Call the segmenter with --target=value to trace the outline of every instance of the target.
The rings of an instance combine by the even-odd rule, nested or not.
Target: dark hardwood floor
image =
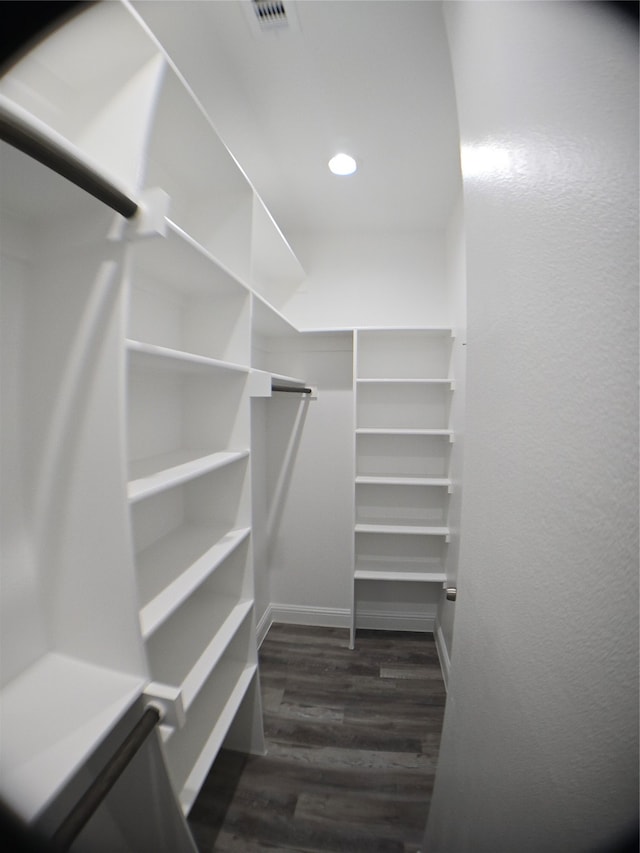
[[[257,853],[261,851],[345,851],[349,853],[415,853],[420,849],[435,773],[445,701],[445,690],[432,634],[358,630],[355,651],[348,650],[348,630],[280,625],[271,628],[259,652],[267,755],[256,757],[223,750],[218,757],[188,818],[200,853]]]

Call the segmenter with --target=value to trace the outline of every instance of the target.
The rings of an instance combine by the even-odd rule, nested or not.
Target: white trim
[[[271,603],[258,622],[256,630],[258,648],[260,647],[272,624],[277,623],[300,625],[343,628],[349,629],[351,622],[351,611],[346,608],[333,608]],[[436,615],[422,612],[398,613],[375,610],[357,610],[357,627],[378,630],[387,630],[434,633],[436,629]]]
[[[256,638],[257,648],[260,648],[273,622],[272,615],[272,609],[271,605],[268,605],[259,621],[257,622],[256,629]]]
[[[350,610],[346,608],[338,608],[318,607],[272,603],[270,609],[271,623],[280,623],[328,627],[349,628],[350,622]]]
[[[357,608],[356,628],[365,628],[377,630],[403,631],[433,633],[436,619],[435,613],[431,614],[422,612],[404,613],[388,612],[376,610],[366,610]]]
[[[437,651],[443,677],[445,688],[447,691],[451,666],[451,662],[444,635],[440,623],[437,622],[434,633]]]

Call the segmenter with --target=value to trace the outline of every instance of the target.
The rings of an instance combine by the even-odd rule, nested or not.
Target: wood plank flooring
[[[218,757],[190,813],[189,822],[200,853],[232,853],[344,851],[351,853],[415,853],[420,849],[435,773],[445,701],[445,690],[432,634],[358,630],[355,650],[349,650],[347,630],[277,624],[271,627],[259,653],[267,755],[255,757],[223,750]]]

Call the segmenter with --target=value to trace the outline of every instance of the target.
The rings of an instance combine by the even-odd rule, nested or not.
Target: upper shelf
[[[131,366],[138,369],[155,370],[167,370],[184,373],[219,371],[249,374],[249,368],[245,366],[156,345],[142,343],[138,341],[127,340],[126,344]]]
[[[259,335],[266,338],[296,337],[299,334],[298,330],[288,321],[284,315],[267,300],[264,296],[259,293],[254,293],[252,301],[252,329]]]
[[[253,190],[231,154],[217,135],[208,117],[184,81],[172,66],[167,65],[152,122],[146,161],[145,187],[159,187],[170,196],[170,218],[244,282],[249,282]]]
[[[211,295],[217,298],[227,298],[241,293],[248,294],[248,288],[221,260],[171,219],[165,219],[166,229],[162,239],[141,240],[135,244],[134,260],[136,272],[142,273],[146,278],[169,286],[176,291],[189,295]]]
[[[305,278],[304,270],[271,215],[258,196],[254,197],[251,248],[251,267],[250,280],[252,288],[274,306],[280,308],[285,304]]]
[[[249,450],[215,452],[208,454],[196,451],[182,450],[132,462],[128,487],[128,497],[130,503],[146,498],[207,473],[245,458],[249,455]]]

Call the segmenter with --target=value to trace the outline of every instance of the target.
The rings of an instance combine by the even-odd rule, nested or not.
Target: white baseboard
[[[434,631],[435,615],[427,614],[423,612],[402,613],[372,610],[367,610],[359,608],[357,612],[356,628],[365,628],[379,630],[418,632],[430,633]]]
[[[346,608],[336,608],[316,607],[297,605],[289,605],[277,603],[272,603],[269,608],[271,623],[280,623],[327,627],[350,628],[350,610]]]
[[[443,632],[439,623],[437,622],[434,633],[436,645],[445,687],[445,689],[448,689],[448,685],[451,665],[450,658]]]
[[[271,603],[257,624],[256,633],[258,647],[260,647],[273,623],[343,628],[349,629],[351,624],[351,611],[346,608],[329,608]],[[383,611],[359,610],[357,616],[357,627],[378,630],[403,631],[431,633],[435,632],[436,616],[419,612],[409,613],[392,613]]]
[[[272,608],[269,604],[256,626],[256,639],[257,647],[260,648],[273,622],[272,615]]]

